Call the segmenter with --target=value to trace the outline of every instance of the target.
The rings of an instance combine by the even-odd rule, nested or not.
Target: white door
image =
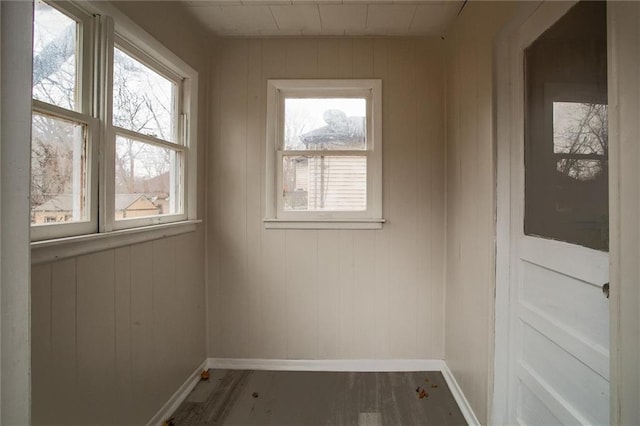
[[[602,286],[609,281],[608,230],[608,161],[606,16],[604,3],[582,2],[575,4],[548,2],[537,7],[512,34],[509,57],[510,68],[509,108],[500,110],[508,115],[508,171],[500,174],[499,205],[507,200],[508,248],[497,253],[509,257],[505,274],[508,284],[507,342],[501,348],[499,339],[496,351],[506,350],[505,365],[495,365],[507,371],[503,394],[495,397],[505,399],[503,421],[510,424],[542,425],[609,424],[609,305]]]

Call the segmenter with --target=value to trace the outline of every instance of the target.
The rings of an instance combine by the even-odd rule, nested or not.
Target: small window
[[[381,82],[376,80],[269,80],[267,152],[267,201],[265,222],[267,227],[324,228],[379,228],[383,222],[381,212],[381,158],[382,149],[381,126]]]

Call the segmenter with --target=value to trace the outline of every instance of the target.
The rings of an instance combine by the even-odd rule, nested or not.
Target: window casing
[[[266,156],[266,188],[265,227],[270,228],[364,228],[375,229],[382,227],[382,143],[381,80],[268,80]]]
[[[66,108],[40,100],[35,90],[33,105],[34,121],[45,121],[42,117],[58,120],[75,126],[79,148],[73,157],[83,159],[83,163],[75,160],[73,170],[82,170],[81,177],[74,176],[73,193],[50,198],[48,203],[33,199],[36,168],[32,174],[32,241],[100,233],[196,219],[196,114],[197,72],[134,24],[123,14],[106,2],[48,2],[43,4],[75,21],[77,34],[75,45],[76,68],[75,99]],[[132,111],[144,111],[146,116],[132,114],[129,122],[114,114],[129,101]],[[32,148],[32,165],[39,158]],[[123,75],[128,79],[128,87],[119,80]],[[80,192],[74,190],[83,182],[87,183]],[[163,100],[160,86],[167,88]],[[126,174],[129,180],[124,183],[122,177]],[[154,84],[143,85],[152,79]],[[36,14],[34,26],[38,25]],[[69,199],[74,203],[70,209]]]

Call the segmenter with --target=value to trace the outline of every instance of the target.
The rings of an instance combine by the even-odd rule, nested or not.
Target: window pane
[[[286,98],[285,103],[284,132],[284,150],[366,150],[366,99],[360,98],[329,98],[325,99],[303,98]]]
[[[87,186],[86,130],[84,125],[34,113],[32,121],[31,192],[31,223],[36,225],[54,223],[75,222],[88,220]]]
[[[179,152],[119,136],[116,139],[116,187],[115,216],[116,220],[131,218],[180,213],[182,209],[180,199],[181,166]]]
[[[525,234],[567,242],[599,250],[609,250],[608,224],[608,151],[606,2],[583,2],[578,3],[525,50],[526,99],[525,112]]]
[[[133,131],[168,141],[176,142],[175,84],[116,47],[114,53],[113,121],[114,125]]]
[[[72,110],[76,109],[77,67],[77,22],[41,1],[36,1],[34,8],[33,61],[33,98],[48,103]]]
[[[283,185],[284,211],[365,211],[367,204],[367,165],[365,156],[283,156]]]

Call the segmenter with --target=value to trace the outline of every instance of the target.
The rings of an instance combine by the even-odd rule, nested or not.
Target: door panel
[[[522,386],[518,402],[519,406],[523,407],[520,413],[519,423],[524,424],[553,425],[562,424],[562,422],[551,410],[547,409],[545,405],[537,395],[526,386]]]
[[[524,236],[519,239],[520,259],[518,268],[520,283],[518,294],[516,339],[522,351],[517,355],[517,368],[514,376],[516,391],[520,396],[515,412],[518,417],[524,416],[526,412],[549,411],[555,418],[564,419],[560,424],[607,424],[609,413],[609,364],[608,301],[603,295],[600,287],[608,278],[608,253],[556,241]],[[546,424],[526,422],[520,418],[520,424]],[[529,394],[538,395],[532,399]]]

